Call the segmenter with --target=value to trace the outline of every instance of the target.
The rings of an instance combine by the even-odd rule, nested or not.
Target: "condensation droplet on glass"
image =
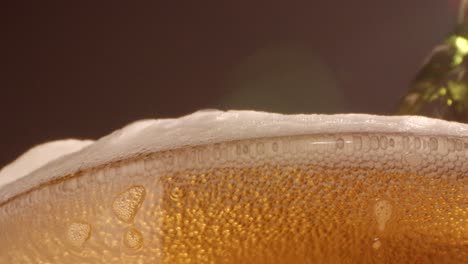
[[[386,200],[379,200],[374,206],[374,214],[376,218],[379,231],[383,231],[384,230],[387,223],[391,216],[392,212],[392,205]]]
[[[75,246],[80,247],[89,239],[91,232],[91,227],[89,224],[82,222],[74,222],[69,225],[67,230],[67,234],[66,235],[68,240],[71,244]]]
[[[123,238],[123,242],[126,247],[135,250],[141,248],[143,245],[143,236],[141,232],[135,228],[131,227],[126,230],[126,231]]]
[[[128,189],[117,196],[114,201],[112,207],[114,214],[122,221],[129,223],[132,221],[144,200],[145,196],[145,188],[142,186],[135,186]]]
[[[375,238],[372,244],[372,248],[375,250],[378,250],[381,246],[382,244],[380,240],[378,239],[380,238]]]

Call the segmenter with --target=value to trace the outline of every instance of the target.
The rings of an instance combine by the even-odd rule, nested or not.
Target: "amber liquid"
[[[0,207],[0,263],[465,263],[468,258],[468,206],[464,139],[458,139],[388,135],[346,135],[227,143],[165,152],[99,168],[42,187],[12,199]]]

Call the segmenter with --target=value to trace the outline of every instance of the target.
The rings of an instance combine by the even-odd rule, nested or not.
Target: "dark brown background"
[[[97,138],[134,120],[145,118],[175,117],[205,108],[242,109],[311,113],[358,112],[391,114],[425,56],[454,26],[457,0],[312,0],[300,2],[294,1],[217,1],[153,1],[145,4],[135,1],[125,3],[96,1],[86,4],[81,1],[34,1],[2,3],[0,8],[1,30],[1,46],[0,166],[10,161],[31,146],[47,140],[72,137],[83,138]]]

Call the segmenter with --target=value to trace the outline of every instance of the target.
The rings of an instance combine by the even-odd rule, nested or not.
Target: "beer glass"
[[[391,117],[353,114],[337,115],[285,115],[247,111],[203,111],[177,119],[150,120],[134,123],[95,142],[57,152],[46,145],[39,147],[0,172],[0,246],[0,263],[465,263],[468,259],[468,125],[422,117],[410,116]],[[28,168],[37,159],[47,160]],[[47,155],[60,156],[48,162]]]

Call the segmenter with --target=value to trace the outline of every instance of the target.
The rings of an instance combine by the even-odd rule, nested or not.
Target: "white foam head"
[[[36,146],[30,149],[11,163],[7,165],[0,170],[0,186],[7,184],[25,176],[26,175],[55,159],[80,150],[85,147],[95,142],[91,140],[84,140],[68,139],[66,140],[61,140],[48,142]]]
[[[283,136],[329,133],[361,133],[365,132],[374,133],[407,133],[427,135],[468,136],[468,125],[423,117],[413,116],[380,116],[360,114],[313,115],[288,115],[251,111],[221,111],[213,110],[197,112],[177,119],[168,119],[146,120],[135,122],[104,137],[93,143],[89,141],[71,141],[68,147],[57,147],[68,145],[63,142],[57,145],[50,143],[29,151],[12,164],[1,170],[0,177],[0,202],[45,182],[65,176],[79,171],[113,162],[155,152],[189,146],[235,140]],[[5,188],[6,183],[12,183],[9,187]]]

